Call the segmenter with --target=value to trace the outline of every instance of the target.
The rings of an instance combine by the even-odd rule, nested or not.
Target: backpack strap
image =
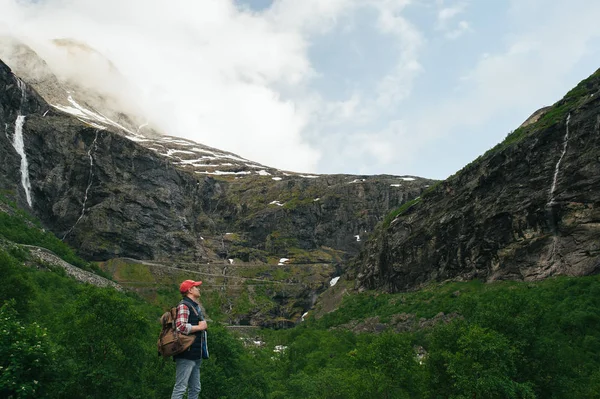
[[[196,309],[196,306],[189,306],[191,305],[186,302],[187,301],[181,300],[178,306],[181,304],[183,304],[192,309],[196,315],[202,321],[204,321],[204,317],[202,313],[201,309],[199,309],[199,305],[198,304],[198,309]]]

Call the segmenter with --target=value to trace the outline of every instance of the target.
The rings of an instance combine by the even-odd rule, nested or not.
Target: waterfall
[[[21,158],[20,168],[21,176],[21,182],[25,192],[28,205],[31,207],[32,205],[31,185],[29,177],[28,167],[28,163],[25,151],[23,132],[23,127],[26,117],[23,113],[23,109],[26,101],[26,84],[16,76],[14,76],[21,93],[20,107],[15,122],[15,126],[12,144],[18,154]],[[5,123],[5,133],[8,138],[8,125]]]
[[[28,167],[28,163],[25,152],[24,148],[23,129],[23,125],[26,117],[22,115],[18,115],[15,124],[15,132],[13,138],[13,146],[21,158],[21,163],[20,167],[21,175],[21,181],[25,191],[27,202],[30,207],[32,206],[31,190],[31,186],[29,178]]]
[[[62,239],[64,240],[72,231],[84,216],[86,209],[86,203],[88,198],[88,194],[92,184],[94,175],[93,174],[93,168],[94,164],[93,153],[97,148],[98,130],[96,130],[95,138],[94,139],[87,154],[90,160],[90,170],[88,180],[88,184],[85,191],[83,201],[82,209],[81,213],[79,217],[75,223],[65,234]]]
[[[557,221],[555,195],[558,176],[560,169],[560,165],[564,156],[565,156],[567,149],[569,137],[569,127],[571,115],[570,112],[566,119],[566,130],[563,142],[563,147],[562,152],[556,164],[551,187],[549,193],[548,201],[546,205],[546,210],[552,234],[552,243],[547,256],[547,262],[554,265],[548,271],[550,274],[555,268],[557,264],[554,264],[558,241]]]
[[[549,198],[547,206],[551,206],[554,205],[554,195],[556,188],[557,180],[559,172],[560,165],[563,158],[567,150],[568,141],[569,137],[569,124],[571,116],[569,112],[566,121],[566,133],[564,139],[563,149],[555,167],[555,171],[554,173],[553,180],[549,194]]]

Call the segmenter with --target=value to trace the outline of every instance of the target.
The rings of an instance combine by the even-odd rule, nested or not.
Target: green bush
[[[37,322],[25,323],[18,315],[16,308],[16,301],[12,300],[5,303],[0,309],[0,397],[7,398],[33,398],[44,397],[47,385],[54,377],[52,368],[55,358],[53,347],[45,330]]]
[[[0,236],[16,243],[43,247],[55,253],[64,260],[76,266],[86,269],[90,269],[89,264],[77,256],[69,246],[58,239],[51,233],[43,230],[39,227],[32,224],[22,217],[0,212]]]
[[[428,348],[430,353],[426,363],[429,372],[432,392],[434,397],[465,398],[479,397],[492,399],[511,398],[521,398],[526,399],[535,398],[531,383],[519,381],[519,376],[517,369],[519,350],[513,346],[508,338],[493,330],[461,321],[456,322],[436,328],[431,337],[431,342]]]

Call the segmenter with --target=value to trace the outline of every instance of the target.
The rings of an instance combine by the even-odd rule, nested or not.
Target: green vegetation
[[[386,215],[381,223],[381,227],[386,230],[390,225],[397,217],[402,215],[414,206],[418,204],[427,199],[435,194],[437,189],[444,181],[437,181],[422,192],[421,196],[418,197],[406,202],[396,209],[392,211]]]
[[[394,210],[387,215],[386,216],[383,221],[383,227],[384,229],[390,226],[391,222],[397,217],[404,213],[413,206],[421,201],[421,196],[414,199],[405,203],[398,208]]]
[[[268,252],[245,246],[232,245],[229,253],[229,257],[235,259],[239,259],[245,262],[267,262],[268,256]]]
[[[0,347],[0,359],[3,359],[0,368],[0,396],[5,397],[39,397],[44,394],[45,385],[39,381],[47,380],[52,377],[51,367],[55,357],[54,351],[45,329],[41,328],[37,322],[24,325],[18,318],[14,300],[9,300],[0,307]]]
[[[0,249],[0,274],[4,278],[0,289],[0,326],[0,396],[7,398],[128,398],[169,397],[174,379],[174,363],[157,357],[155,345],[159,330],[158,318],[163,310],[151,306],[134,295],[78,283],[63,275],[21,266],[22,262],[6,251]],[[203,394],[207,397],[240,398],[264,397],[265,381],[251,365],[251,358],[239,341],[230,336],[224,328],[215,323],[210,330],[211,358],[203,364],[202,372]]]
[[[273,297],[288,298],[294,295],[293,289],[275,280],[265,284],[243,283],[237,286],[236,300],[230,292],[209,289],[203,293],[203,303],[212,320],[209,332],[211,358],[202,365],[202,396],[212,398],[351,398],[553,398],[598,398],[600,383],[600,276],[576,278],[559,277],[539,282],[500,282],[487,284],[477,281],[431,285],[415,292],[391,294],[374,292],[346,295],[336,310],[317,319],[310,318],[293,329],[257,330],[252,337],[260,336],[264,346],[246,345],[218,322],[250,312],[272,316],[299,306],[291,301],[277,306]],[[116,261],[107,263],[124,278],[152,285],[147,302],[135,294],[75,282],[61,270],[35,261],[24,248],[9,241],[48,245],[69,256],[73,251],[39,229],[33,220],[19,214],[0,213],[2,220],[0,247],[0,398],[68,397],[118,398],[169,397],[174,377],[174,363],[157,358],[155,346],[159,314],[178,301],[177,281],[187,273],[183,270],[155,281],[145,265]],[[248,276],[272,272],[271,279],[308,279],[321,266],[291,263],[274,271],[265,265],[251,267]],[[282,327],[290,324],[283,318],[273,324]],[[292,249],[294,261],[303,252]],[[324,247],[322,256],[334,254]],[[232,313],[222,312],[231,305]]]
[[[328,263],[332,263],[341,262],[342,256],[342,252],[331,248],[324,247],[314,250],[309,250],[311,251],[293,247],[287,249],[287,257],[290,258],[290,263],[301,264]]]
[[[122,281],[145,282],[153,282],[155,281],[154,277],[147,267],[143,267],[143,265],[132,263],[121,262],[121,267],[119,267],[119,280]]]
[[[268,252],[273,253],[286,253],[290,249],[298,247],[298,241],[296,238],[284,236],[281,232],[275,231],[267,236],[265,244],[265,248]]]
[[[72,249],[51,233],[41,228],[40,222],[25,212],[17,208],[15,204],[9,201],[4,197],[0,195],[0,202],[5,204],[11,208],[11,213],[8,213],[0,211],[0,237],[4,238],[15,243],[42,247],[48,249],[67,262],[86,270],[100,274],[107,278],[110,278],[101,272],[98,268],[78,257]]]
[[[338,310],[318,320],[311,320],[285,337],[281,342],[289,347],[290,360],[302,340],[314,335],[316,330],[322,335],[311,350],[303,347],[306,359],[324,355],[319,348],[332,348],[343,343],[343,350],[330,351],[337,359],[334,364],[330,360],[318,373],[332,378],[332,373],[339,373],[341,378],[350,378],[349,384],[353,383],[346,370],[357,371],[356,358],[369,355],[378,358],[358,373],[380,382],[375,387],[361,386],[363,397],[474,398],[596,398],[599,386],[600,352],[597,345],[600,339],[600,276],[580,278],[556,278],[534,283],[506,282],[487,284],[476,282],[435,285],[413,293],[389,294],[365,293],[347,297]],[[384,333],[377,335],[367,333],[359,335],[356,342],[347,342],[338,336],[340,326],[354,320],[360,321],[376,316],[388,326]],[[411,380],[396,386],[393,378],[385,378],[386,351],[361,352],[361,340],[370,343],[370,347],[385,346],[388,350],[407,351],[413,356],[395,356],[389,367],[396,367],[396,375],[410,375]],[[413,315],[414,323],[405,332],[393,333],[399,326],[393,322],[395,315]],[[308,374],[313,365],[309,359],[289,380]],[[453,316],[422,327],[441,313]],[[377,389],[383,383],[385,392],[397,391],[386,397]],[[360,397],[356,391],[348,397]],[[395,339],[396,346],[386,344]]]
[[[310,205],[314,203],[314,197],[311,197],[307,198],[302,198],[304,199],[296,198],[292,198],[286,202],[283,206],[283,209],[290,210],[296,209],[296,208]]]
[[[552,398],[595,398],[600,387],[600,275],[581,278],[556,278],[534,283],[508,282],[485,284],[478,281],[433,285],[416,292],[392,294],[369,292],[347,296],[337,310],[317,320],[309,319],[296,328],[285,330],[259,330],[265,345],[244,347],[242,342],[214,321],[210,328],[211,358],[202,365],[203,396],[225,398]],[[3,280],[0,290],[0,334],[1,397],[95,397],[168,397],[173,383],[173,363],[156,358],[155,342],[161,308],[152,306],[134,295],[77,283],[62,274],[22,266],[25,255],[22,251],[2,249],[0,253],[0,270]],[[272,307],[273,286],[247,286],[236,305],[236,311],[243,312],[245,306],[268,312]],[[371,318],[377,318],[381,333],[356,333],[341,326],[356,326]],[[223,297],[208,291],[203,298],[211,318]],[[403,329],[398,328],[398,315],[411,315],[413,322]],[[161,293],[175,303],[177,295],[174,287]],[[276,344],[286,346],[283,351],[274,352]]]

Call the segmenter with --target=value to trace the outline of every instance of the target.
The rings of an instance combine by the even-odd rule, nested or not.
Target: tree
[[[515,365],[517,353],[506,337],[496,331],[462,321],[457,321],[444,326],[438,326],[432,335],[427,364],[432,384],[433,397],[439,397],[459,399],[484,398],[488,399],[503,398],[535,398],[531,384],[517,381],[517,371]]]
[[[371,342],[363,342],[357,346],[356,355],[356,365],[363,375],[367,384],[366,390],[371,396],[366,397],[391,398],[421,398],[424,394],[424,370],[417,360],[416,352],[411,341],[410,335],[386,332],[378,336],[373,337]]]
[[[52,366],[54,355],[53,347],[47,336],[46,331],[36,323],[24,324],[18,317],[14,301],[9,301],[0,307],[0,397],[7,398],[32,398],[42,397],[47,383],[53,379]]]

